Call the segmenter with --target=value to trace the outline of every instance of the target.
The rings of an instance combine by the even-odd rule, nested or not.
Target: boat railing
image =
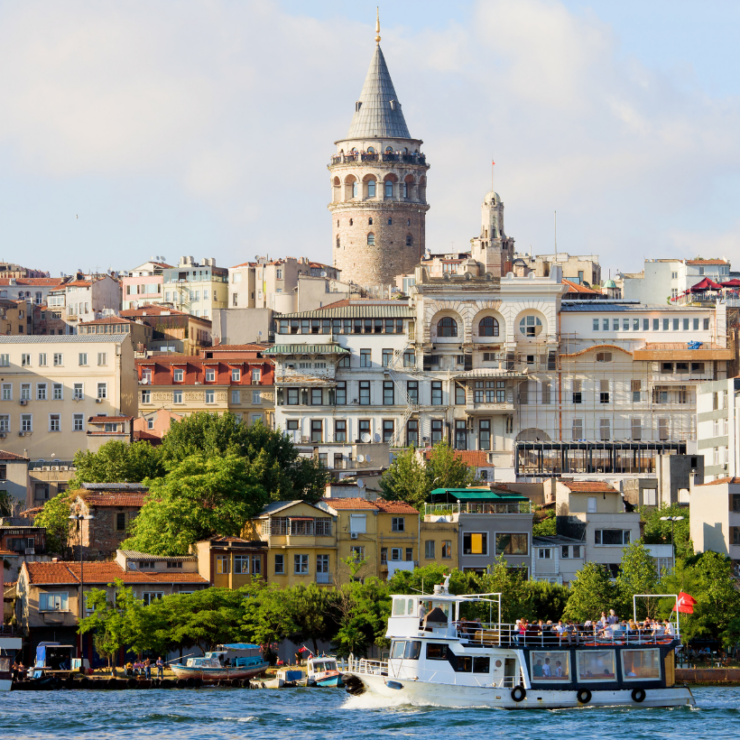
[[[673,624],[673,635],[658,629],[644,629],[632,630],[620,628],[614,629],[609,628],[601,629],[588,625],[572,625],[572,629],[560,633],[549,626],[544,631],[531,624],[524,631],[516,625],[507,624],[470,622],[457,623],[457,635],[464,642],[472,645],[518,647],[537,647],[570,646],[598,648],[613,645],[645,645],[666,644],[680,638],[680,630]]]
[[[351,655],[348,662],[350,672],[363,673],[373,675],[387,675],[388,671],[388,661],[372,660],[364,658],[355,659]]]

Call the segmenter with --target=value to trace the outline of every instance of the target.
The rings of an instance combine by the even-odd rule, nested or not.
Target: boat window
[[[427,660],[448,660],[448,645],[439,643],[427,643],[426,656]]]
[[[415,613],[414,604],[414,599],[408,599],[407,608],[407,614],[412,617]]]
[[[568,651],[533,651],[530,655],[530,665],[532,680],[537,682],[541,681],[554,682],[571,682],[570,659],[570,655]]]
[[[403,616],[405,612],[404,610],[405,602],[404,598],[397,598],[393,600],[393,616]]]
[[[661,676],[660,663],[660,653],[659,649],[637,649],[635,650],[623,650],[621,654],[623,679],[627,681],[654,680],[660,680]]]
[[[404,656],[407,659],[413,660],[417,660],[420,658],[422,641],[411,641],[406,643],[406,648]]]
[[[490,657],[477,656],[473,658],[473,673],[484,674],[482,673],[488,674],[490,671]]]
[[[472,656],[462,656],[458,655],[456,658],[456,672],[472,672],[472,667],[473,661]]]
[[[10,670],[10,665],[9,658],[0,658],[0,673],[8,673]]]
[[[577,661],[578,675],[578,682],[614,681],[616,677],[615,670],[615,652],[612,650],[594,650],[590,649],[579,652]]]
[[[403,659],[406,646],[406,641],[395,641],[392,645],[390,658],[395,659]]]
[[[337,665],[335,661],[326,661],[325,666],[325,670],[330,671],[338,670],[337,669]]]
[[[432,601],[432,609],[437,608],[441,609],[444,613],[448,620],[450,619],[450,606],[449,602],[436,602]]]

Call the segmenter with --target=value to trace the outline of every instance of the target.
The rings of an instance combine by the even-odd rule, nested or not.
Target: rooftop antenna
[[[379,45],[381,38],[380,34],[379,13],[379,7],[376,6],[376,33],[375,40],[377,45]]]
[[[557,256],[557,212],[555,209],[554,214],[554,243],[555,253]]]
[[[494,174],[495,162],[496,161],[492,160],[491,179],[491,191],[493,194],[494,190]]]

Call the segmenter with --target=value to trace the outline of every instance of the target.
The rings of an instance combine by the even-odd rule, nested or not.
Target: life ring
[[[641,703],[645,700],[646,696],[646,691],[641,688],[634,688],[631,694],[632,700],[637,703]]]
[[[582,689],[578,691],[577,696],[579,703],[584,704],[589,703],[592,697],[592,692],[586,689]]]
[[[522,701],[526,698],[526,689],[522,686],[519,685],[514,687],[511,692],[511,697],[514,702],[518,703]]]

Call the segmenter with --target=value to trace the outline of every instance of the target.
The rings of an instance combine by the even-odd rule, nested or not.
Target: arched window
[[[411,234],[407,234],[406,237],[406,246],[412,246],[413,244],[413,238]]]
[[[542,323],[539,317],[530,315],[523,318],[520,322],[520,332],[527,337],[535,337],[541,333],[542,329]]]
[[[359,195],[359,183],[355,180],[352,185],[352,197],[356,199]]]
[[[375,197],[376,193],[376,181],[374,180],[369,180],[368,183],[368,197],[372,198]]]
[[[388,198],[392,198],[393,196],[393,182],[389,180],[385,182],[385,197]]]
[[[340,225],[340,220],[337,220],[337,226],[339,229]]]
[[[358,153],[357,149],[353,147],[350,152],[351,155],[356,155]]]
[[[336,238],[336,247],[339,248],[340,248],[340,238],[338,235]]]
[[[479,336],[490,336],[499,337],[499,323],[494,317],[484,317],[479,324]]]
[[[354,219],[350,218],[349,223],[350,227],[351,226],[353,225],[353,220]]]
[[[370,232],[367,236],[367,244],[370,245],[374,245],[375,243],[375,237],[374,233]]]
[[[438,336],[445,337],[457,337],[457,323],[452,317],[444,317],[438,322],[437,331]]]
[[[388,218],[388,225],[392,225],[392,218]]]
[[[387,146],[385,150],[385,153],[388,154],[393,154],[394,151],[392,147],[388,146]]]
[[[370,154],[375,154],[375,150],[374,147],[370,146],[369,148],[368,146],[367,153]]]
[[[371,216],[368,220],[368,225],[372,225],[373,224],[373,220]]]

